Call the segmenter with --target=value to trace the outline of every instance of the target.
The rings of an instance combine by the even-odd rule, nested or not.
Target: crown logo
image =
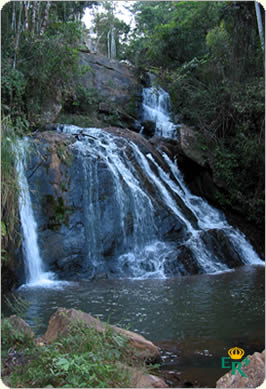
[[[241,359],[243,357],[244,353],[245,353],[243,349],[236,347],[234,347],[228,350],[228,354],[231,358],[232,359]]]

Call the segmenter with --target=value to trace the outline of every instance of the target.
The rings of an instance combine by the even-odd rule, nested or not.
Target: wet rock
[[[121,205],[117,198],[116,183],[105,159],[89,155],[85,157],[72,147],[75,137],[51,131],[36,134],[35,142],[36,152],[29,155],[27,174],[30,187],[34,213],[38,228],[38,241],[43,261],[46,269],[54,271],[61,279],[95,278],[99,274],[108,274],[113,271],[113,261],[122,254],[134,248],[134,217],[132,209],[133,199],[127,186],[123,188],[129,200],[123,209],[124,219],[123,231],[121,221]],[[158,228],[158,235],[164,240],[176,242],[184,236],[185,230],[182,221],[170,212],[143,172],[139,168],[132,150],[128,146],[127,140],[135,142],[144,154],[151,153],[158,162],[164,167],[164,162],[157,151],[145,138],[129,130],[110,127],[105,130],[119,137],[116,141],[119,148],[127,148],[127,158],[137,170],[141,177],[142,184],[152,200],[155,210],[155,224]],[[89,215],[88,204],[90,198],[98,218],[95,224]],[[93,267],[91,260],[97,256],[97,267]],[[94,228],[95,238],[91,235]],[[88,171],[87,163],[92,167]],[[99,185],[93,185],[97,181]],[[86,170],[89,172],[86,177]]]
[[[241,370],[247,377],[242,376],[238,370],[236,370],[234,375],[232,374],[232,370],[219,379],[216,383],[216,388],[255,388],[260,386],[264,382],[265,378],[265,350],[261,353],[256,352],[252,355],[248,355],[247,358],[251,362],[246,365],[242,362]]]
[[[224,230],[216,229],[209,229],[211,230],[201,232],[200,235],[202,239],[210,250],[212,250],[222,263],[226,264],[230,268],[234,268],[243,265],[241,258],[238,253],[236,249],[232,244],[229,238],[226,234]]]
[[[143,135],[150,137],[153,137],[155,133],[156,126],[154,121],[150,120],[146,120],[141,123],[143,127]]]
[[[159,234],[161,235],[163,240],[176,241],[177,241],[183,237],[184,233],[184,226],[180,220],[174,215],[167,210],[165,209],[161,209],[158,205],[158,212],[156,215],[156,225],[158,225]]]
[[[192,252],[189,248],[185,246],[181,246],[178,250],[177,261],[181,264],[180,269],[180,271],[182,275],[191,274],[198,274],[203,273],[203,272],[197,260]]]
[[[106,328],[106,323],[103,322],[84,312],[73,309],[58,308],[56,312],[50,318],[47,330],[43,337],[44,341],[48,343],[52,342],[60,335],[66,335],[71,330],[70,323],[76,321],[81,321],[89,327],[95,328],[99,333],[103,333]],[[160,356],[158,347],[151,342],[147,340],[142,336],[133,332],[114,326],[109,326],[114,330],[125,336],[129,339],[130,345],[135,356],[139,358],[144,360],[155,361]]]

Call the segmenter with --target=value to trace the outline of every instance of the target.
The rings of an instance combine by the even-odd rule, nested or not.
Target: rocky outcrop
[[[235,374],[232,374],[232,370],[219,379],[216,383],[216,388],[256,388],[263,384],[265,380],[265,350],[261,353],[256,352],[252,355],[246,356],[250,363],[246,365],[242,362],[241,371],[248,377],[244,377],[236,368]]]
[[[62,111],[65,115],[82,112],[96,122],[102,123],[107,122],[111,122],[122,127],[128,127],[135,131],[138,126],[136,120],[138,116],[138,111],[142,100],[141,93],[141,86],[134,67],[116,60],[111,60],[104,56],[93,53],[80,51],[80,64],[83,75],[78,79],[74,80],[72,86],[68,85],[67,93],[63,93],[62,86],[56,85],[50,87],[50,92],[44,95],[37,105],[34,98],[31,95],[26,102],[29,120],[36,125],[44,127],[49,124],[55,122]],[[101,102],[109,107],[107,111],[102,109]],[[81,89],[84,95],[78,96]]]
[[[82,67],[88,70],[77,83],[87,90],[88,94],[92,97],[86,106],[82,106],[84,111],[94,110],[98,111],[98,120],[109,123],[112,125],[118,125],[123,128],[129,128],[134,131],[138,130],[138,114],[140,106],[142,102],[141,87],[135,68],[119,61],[109,59],[105,56],[91,53],[80,53],[80,62]],[[83,105],[87,103],[83,101]]]
[[[43,337],[45,342],[50,343],[56,339],[60,335],[65,335],[71,331],[71,327],[70,324],[74,322],[81,322],[89,327],[95,328],[99,333],[103,333],[106,329],[107,324],[102,322],[99,320],[84,312],[73,309],[58,308],[56,312],[52,315],[49,321],[48,328],[46,332]],[[138,334],[132,332],[115,326],[109,326],[114,330],[126,337],[129,341],[130,346],[137,357],[147,361],[154,361],[159,359],[159,351],[158,347],[151,342],[147,340],[142,336]]]
[[[132,96],[133,98],[137,94],[141,97],[140,93],[141,93],[140,87],[133,69],[128,65],[115,60],[111,60],[106,57],[101,55],[81,53],[80,59],[81,65],[90,67],[82,79],[84,85],[89,90],[95,88],[98,94],[103,100],[106,103],[112,103],[119,106],[124,106],[130,103]]]

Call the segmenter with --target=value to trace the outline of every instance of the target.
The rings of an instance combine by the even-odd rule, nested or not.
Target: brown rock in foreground
[[[15,331],[22,333],[31,337],[34,337],[35,335],[30,326],[21,318],[15,315],[13,315],[7,318],[8,323],[13,327],[9,330],[12,332]]]
[[[52,315],[49,321],[48,328],[46,332],[43,337],[45,342],[50,343],[56,339],[60,335],[66,335],[69,331],[69,324],[76,320],[84,322],[89,327],[94,327],[100,334],[104,331],[106,327],[106,323],[101,322],[100,320],[96,319],[89,314],[84,312],[73,309],[58,308],[56,312]],[[151,342],[147,340],[142,336],[138,334],[120,328],[115,326],[109,326],[113,329],[128,338],[131,345],[135,350],[135,355],[139,358],[152,361],[158,359],[160,355],[158,347]]]
[[[219,379],[216,383],[216,388],[255,388],[259,386],[264,382],[265,378],[265,350],[261,353],[256,352],[252,355],[246,356],[250,361],[249,365],[242,364],[241,370],[247,377],[242,376],[236,369],[236,374],[232,375],[232,370]]]

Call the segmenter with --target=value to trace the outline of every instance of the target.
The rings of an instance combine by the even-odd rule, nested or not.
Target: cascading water
[[[57,130],[74,135],[79,138],[72,146],[77,152],[78,156],[82,161],[85,190],[86,211],[87,263],[93,267],[93,274],[101,273],[109,266],[109,275],[118,278],[132,278],[136,279],[159,278],[166,278],[172,275],[167,268],[175,266],[175,274],[185,274],[182,261],[188,250],[193,255],[189,260],[194,261],[199,272],[206,272],[210,273],[228,270],[228,265],[223,258],[224,252],[218,247],[215,253],[212,241],[212,235],[219,238],[226,239],[233,248],[234,255],[243,263],[262,264],[262,262],[242,234],[232,228],[227,222],[223,214],[212,207],[204,200],[191,194],[185,185],[177,166],[165,153],[160,153],[169,171],[168,173],[161,167],[152,154],[144,154],[136,143],[128,139],[122,138],[95,128],[81,129],[74,126],[62,126]],[[116,226],[117,234],[117,240],[122,248],[122,253],[117,252],[116,257],[107,262],[105,256],[101,254],[102,228],[101,222],[103,210],[99,206],[99,187],[101,179],[98,175],[98,165],[105,166],[109,176],[111,189],[114,193],[113,212],[110,216],[118,219]],[[156,207],[156,199],[149,196],[150,191],[157,193],[158,199],[182,224],[185,232],[178,242],[163,240],[155,220]]]
[[[28,182],[25,173],[24,165],[26,162],[26,151],[28,146],[27,137],[26,139],[17,142],[16,148],[17,156],[16,167],[20,189],[19,202],[19,210],[22,233],[22,244],[25,267],[26,285],[31,286],[55,286],[55,273],[45,271],[40,253],[38,244],[37,225],[34,217]]]
[[[169,115],[170,103],[170,98],[168,93],[160,87],[151,87],[147,88],[143,88],[142,97],[143,95],[142,114],[142,121],[149,120],[155,122],[155,135],[160,136],[166,138],[176,138],[177,134],[177,130],[179,126],[171,122]]]

